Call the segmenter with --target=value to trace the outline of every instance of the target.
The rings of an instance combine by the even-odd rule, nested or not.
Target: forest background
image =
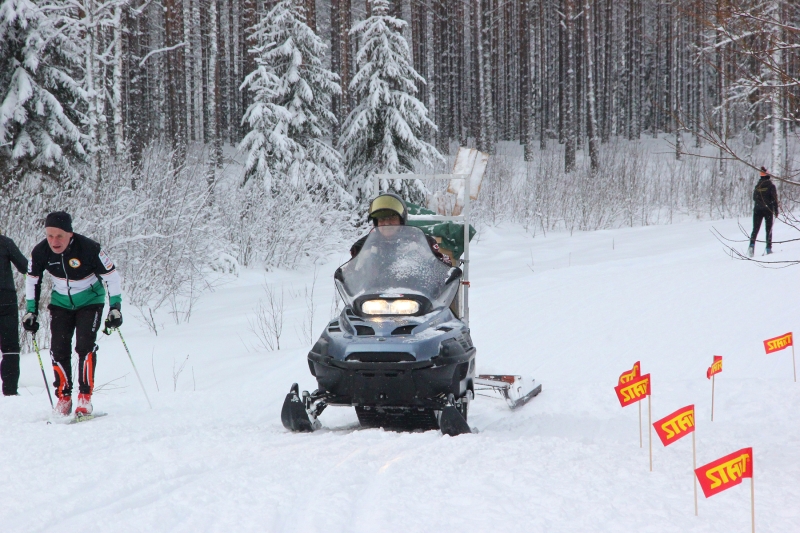
[[[177,322],[189,319],[195,299],[220,277],[246,266],[295,268],[343,247],[362,229],[370,175],[381,172],[449,172],[457,146],[473,146],[492,155],[483,189],[475,208],[476,223],[521,222],[532,234],[671,222],[686,217],[728,217],[748,214],[756,169],[764,164],[780,181],[784,210],[795,205],[797,129],[800,112],[800,5],[789,0],[280,0],[1,0],[0,19],[0,225],[27,253],[41,237],[41,217],[54,208],[72,212],[77,230],[101,241],[122,270],[128,300],[154,329],[154,313],[165,307]],[[409,198],[423,203],[435,189],[386,183]]]

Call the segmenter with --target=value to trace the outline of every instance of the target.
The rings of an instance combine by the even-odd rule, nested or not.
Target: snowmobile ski
[[[303,391],[302,399],[299,393],[299,387],[297,383],[294,383],[286,397],[281,412],[281,420],[284,427],[289,430],[295,432],[311,432],[322,426],[316,417],[325,407],[324,402],[318,402],[316,408],[311,412],[310,406],[312,398],[307,391]]]
[[[472,432],[467,422],[457,408],[452,405],[446,405],[441,412],[439,423],[440,429],[442,434],[451,436],[455,436]]]
[[[542,388],[541,384],[536,384],[535,379],[529,382],[519,375],[478,375],[475,379],[476,394],[503,399],[511,409],[515,409],[524,405],[541,392]]]

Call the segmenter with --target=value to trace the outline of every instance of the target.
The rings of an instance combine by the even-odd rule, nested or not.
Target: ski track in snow
[[[800,385],[792,382],[791,351],[765,355],[760,341],[790,331],[800,332],[798,267],[772,271],[729,258],[709,230],[714,226],[733,238],[739,234],[734,220],[568,234],[553,233],[533,239],[515,226],[483,229],[472,250],[471,326],[481,373],[519,373],[543,383],[543,392],[528,405],[511,413],[502,402],[480,397],[471,405],[469,422],[479,433],[450,438],[436,432],[400,433],[360,429],[353,409],[330,407],[322,414],[323,429],[313,434],[289,434],[279,422],[280,406],[293,380],[309,390],[315,388],[305,358],[310,343],[298,339],[306,310],[301,290],[312,282],[313,272],[247,272],[201,299],[189,324],[174,325],[165,314],[157,337],[138,324],[129,306],[124,332],[155,409],[149,411],[118,337],[101,338],[96,383],[120,379],[94,395],[94,407],[111,415],[79,425],[46,424],[49,408],[35,354],[22,355],[21,397],[0,399],[0,532],[288,531],[297,532],[622,532],[717,532],[750,531],[749,480],[706,501],[699,490],[699,518],[693,512],[690,438],[664,448],[653,432],[654,472],[648,472],[647,402],[643,402],[644,446],[639,448],[638,407],[619,408],[613,389],[619,375],[641,359],[643,373],[651,372],[653,421],[691,402],[696,405],[698,466],[745,446],[754,447],[757,531],[800,532]],[[281,352],[259,350],[247,324],[265,280],[286,290],[286,317]],[[346,257],[345,252],[320,267],[316,289],[315,337],[325,324],[333,294],[332,272]],[[715,422],[710,422],[710,383],[704,375],[715,353],[724,357],[724,370],[716,379]],[[800,243],[776,245],[776,259],[798,258]],[[776,224],[775,240],[795,237],[784,224]],[[190,357],[175,386],[172,371]]]

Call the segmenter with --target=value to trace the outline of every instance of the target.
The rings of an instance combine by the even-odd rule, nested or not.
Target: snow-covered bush
[[[534,159],[527,163],[523,160],[522,148],[514,143],[503,143],[491,158],[479,197],[473,206],[473,213],[478,223],[496,224],[505,221],[520,222],[534,232],[557,230],[592,230],[616,227],[672,223],[686,217],[719,218],[746,216],[752,212],[752,190],[758,176],[744,163],[728,162],[726,175],[721,178],[718,172],[718,163],[712,158],[685,157],[676,161],[667,141],[635,141],[619,141],[604,145],[598,170],[592,174],[587,158],[578,157],[578,170],[569,174],[563,172],[563,146],[553,145],[545,151],[534,152]],[[797,188],[779,184],[781,201],[786,210],[796,208],[798,197]],[[768,160],[770,146],[766,143],[755,149],[764,152],[752,154],[755,159]]]
[[[287,189],[277,192],[273,190],[267,191],[262,183],[251,180],[243,188],[232,182],[229,188],[219,188],[217,208],[226,215],[221,218],[225,241],[231,243],[232,253],[239,263],[245,266],[255,266],[293,268],[305,262],[310,262],[332,251],[347,249],[356,231],[350,211],[341,209],[339,204],[318,196]]]
[[[22,179],[8,182],[0,193],[0,209],[3,213],[6,231],[27,255],[44,236],[42,223],[45,215],[52,210],[65,210],[72,214],[75,231],[98,240],[121,271],[126,304],[139,309],[151,327],[156,328],[150,314],[167,304],[176,321],[189,319],[192,304],[210,281],[211,265],[219,261],[217,256],[232,248],[222,240],[218,212],[208,204],[208,186],[204,176],[202,162],[176,167],[172,167],[172,154],[164,148],[154,147],[146,151],[139,173],[134,173],[127,166],[113,166],[109,168],[104,180],[95,185],[78,178],[57,182],[30,175]]]

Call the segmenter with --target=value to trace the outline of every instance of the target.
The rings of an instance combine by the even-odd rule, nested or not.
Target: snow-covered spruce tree
[[[337,76],[323,66],[324,43],[305,23],[305,8],[300,0],[282,0],[274,6],[255,28],[252,38],[257,44],[250,50],[255,56],[257,68],[246,77],[241,87],[249,89],[253,94],[254,101],[246,111],[243,120],[251,129],[241,143],[241,148],[248,151],[245,180],[255,176],[263,178],[267,190],[279,191],[288,187],[306,190],[334,201],[348,201],[339,153],[325,141],[337,119],[331,111],[332,96],[341,93]]]
[[[339,143],[344,155],[346,172],[350,180],[349,191],[361,201],[373,194],[371,180],[375,174],[386,173],[395,174],[413,172],[416,164],[430,165],[444,159],[435,148],[421,139],[424,127],[437,128],[428,117],[427,107],[413,95],[417,92],[416,83],[425,81],[412,67],[408,44],[401,32],[407,23],[390,15],[387,0],[372,0],[372,16],[354,26],[350,33],[358,39],[357,71],[349,87],[356,104],[345,121]],[[382,184],[382,188],[389,187],[412,201],[424,200],[424,189],[421,183],[403,181],[398,183]]]
[[[81,160],[85,155],[82,132],[76,125],[79,120],[69,103],[81,97],[76,82],[63,67],[71,62],[59,48],[57,35],[51,39],[45,34],[47,25],[38,7],[29,0],[3,0],[0,4],[0,185],[11,178],[32,172],[40,173],[55,178],[67,176],[75,167],[70,163]]]

